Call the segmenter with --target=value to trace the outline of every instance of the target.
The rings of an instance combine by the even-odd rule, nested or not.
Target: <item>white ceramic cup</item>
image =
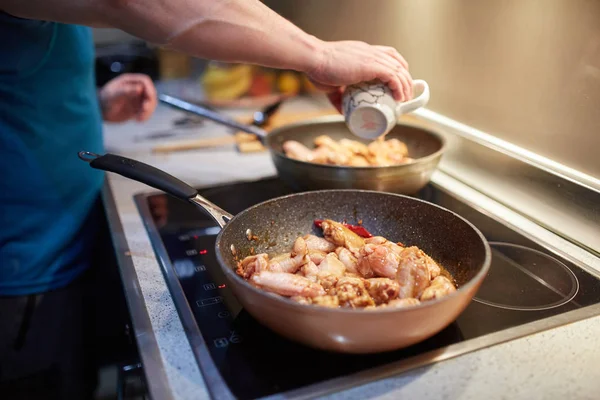
[[[428,84],[423,80],[413,80],[413,99],[403,102],[396,102],[389,87],[384,83],[379,81],[365,82],[347,87],[342,98],[342,109],[348,129],[355,135],[364,139],[375,139],[388,133],[396,124],[399,117],[426,105],[430,97]]]

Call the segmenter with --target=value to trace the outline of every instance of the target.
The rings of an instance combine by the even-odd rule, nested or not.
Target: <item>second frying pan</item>
[[[274,164],[281,179],[292,188],[299,191],[329,189],[356,189],[373,190],[412,195],[416,193],[428,183],[446,148],[446,142],[442,133],[430,128],[424,128],[414,124],[398,123],[385,138],[398,138],[407,145],[409,154],[414,160],[405,164],[389,166],[355,167],[328,165],[300,161],[287,157],[281,147],[286,140],[296,140],[310,148],[314,147],[313,140],[320,135],[327,135],[336,140],[346,138],[366,143],[368,142],[353,135],[347,127],[342,116],[325,116],[276,128],[269,133],[258,127],[239,123],[233,119],[202,107],[161,93],[159,100],[178,109],[199,115],[224,125],[257,135],[269,150]]]

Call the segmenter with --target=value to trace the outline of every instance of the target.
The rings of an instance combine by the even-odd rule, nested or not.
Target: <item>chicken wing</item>
[[[367,244],[359,251],[358,264],[358,272],[366,278],[369,278],[375,276],[395,279],[398,267],[399,260],[399,256],[388,247],[383,245]]]
[[[347,277],[341,277],[338,281],[335,288],[335,294],[339,300],[340,306],[344,307],[359,308],[376,305],[375,303],[369,294],[361,278]]]
[[[284,152],[288,157],[296,159],[301,161],[305,161],[309,162],[313,160],[313,151],[301,143],[293,140],[289,140],[284,142],[282,147]]]
[[[337,246],[333,243],[324,238],[319,237],[314,235],[309,234],[302,237],[306,243],[308,250],[316,250],[328,253],[334,251]]]
[[[354,274],[358,274],[357,263],[357,259],[349,250],[344,247],[339,247],[336,249],[336,253],[339,259],[344,265],[346,267],[346,271]]]
[[[369,293],[372,298],[377,305],[390,302],[389,301],[397,298],[399,293],[399,286],[398,282],[388,278],[373,278],[365,280],[365,286]]]
[[[268,255],[263,253],[263,254],[254,255],[245,257],[242,261],[238,262],[236,273],[246,279],[250,278],[254,273],[267,269],[269,261],[268,259]]]
[[[360,248],[364,246],[364,239],[340,223],[327,219],[322,222],[321,225],[325,238],[337,246],[345,247],[354,254],[357,254]]]
[[[302,276],[293,274],[280,272],[261,271],[252,275],[251,280],[255,285],[268,291],[284,296],[292,296],[313,297],[325,295],[325,291],[321,285]]]
[[[420,297],[421,301],[425,301],[430,300],[437,299],[455,291],[456,289],[453,283],[447,278],[443,276],[438,276],[432,281],[430,286],[425,289]]]
[[[399,257],[399,263],[396,278],[400,286],[399,298],[419,298],[423,292],[430,284],[430,273],[423,255],[422,251],[413,246],[403,250]]]
[[[307,256],[308,252],[306,243],[303,238],[299,237],[295,242],[291,253],[282,254],[273,258],[269,261],[269,271],[280,271],[294,274],[300,267],[308,262],[308,258]]]

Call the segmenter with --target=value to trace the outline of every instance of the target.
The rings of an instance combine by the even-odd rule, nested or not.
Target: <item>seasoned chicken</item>
[[[363,143],[345,138],[341,138],[339,142],[340,146],[345,149],[356,155],[367,156],[369,153],[368,147]]]
[[[314,297],[326,294],[321,285],[301,276],[288,273],[264,271],[261,271],[252,275],[251,282],[262,289],[284,296],[293,296]]]
[[[360,142],[344,138],[338,141],[333,140],[330,136],[320,135],[314,139],[315,148],[312,150],[297,141],[291,140],[284,142],[283,146],[283,150],[288,157],[304,161],[323,164],[360,167],[365,166],[385,166],[402,164],[411,160],[408,156],[408,150],[406,145],[399,140],[394,138],[386,140],[382,138],[374,141],[366,145]]]
[[[404,298],[402,299],[395,299],[390,301],[387,305],[389,307],[406,307],[410,306],[419,305],[420,303],[419,299],[413,298]]]
[[[397,255],[400,255],[404,248],[396,243],[389,241],[383,237],[379,236],[373,236],[373,237],[365,239],[365,243],[368,244],[375,244],[382,245],[389,248],[389,249]]]
[[[369,160],[372,164],[382,166],[401,164],[402,162],[408,154],[408,151],[406,145],[397,139],[393,138],[394,139],[383,140],[379,139],[369,143],[368,147],[370,159]]]
[[[342,277],[346,269],[345,265],[340,261],[335,253],[329,253],[322,262],[318,265],[319,271],[319,275],[329,275],[327,274],[333,275],[337,277]]]
[[[430,286],[425,289],[420,297],[421,301],[425,301],[430,300],[437,299],[455,291],[456,289],[453,283],[447,278],[443,276],[438,276],[432,281]]]
[[[246,279],[250,278],[254,273],[263,270],[267,270],[269,261],[268,260],[268,254],[259,254],[245,257],[242,261],[238,262],[236,273]]]
[[[295,273],[300,267],[308,262],[307,256],[308,252],[306,243],[303,238],[299,237],[295,241],[292,252],[280,255],[273,258],[269,261],[269,270],[274,272],[278,271],[290,273]]]
[[[451,279],[441,275],[441,267],[429,256],[416,246],[405,247],[402,243],[395,243],[382,236],[373,236],[360,226],[353,226],[327,219],[318,219],[313,222],[323,230],[324,238],[309,234],[296,238],[289,253],[267,255],[263,253],[246,257],[237,263],[236,273],[256,287],[265,290],[270,296],[284,296],[300,304],[334,308],[358,308],[366,310],[375,310],[387,307],[399,308],[412,306],[428,300],[437,299],[457,290]],[[362,152],[361,147],[350,141],[339,144],[351,152]],[[325,139],[322,146],[334,146]]]
[[[367,279],[374,276],[395,279],[398,267],[399,260],[399,256],[388,247],[383,245],[367,244],[359,251],[358,264],[358,272]]]
[[[302,266],[298,272],[298,274],[300,274],[310,280],[314,282],[318,281],[319,268],[318,267],[315,263],[310,260],[307,263]]]
[[[343,263],[338,259],[335,253],[328,253],[327,257],[318,265],[319,271],[317,275],[318,281],[325,289],[327,292],[334,287],[339,279],[343,276],[345,271],[345,267]]]
[[[310,298],[299,296],[290,297],[292,298],[290,299],[299,303],[308,305],[312,304],[332,308],[339,308],[339,299],[335,296],[325,295],[323,296],[319,296],[312,298]]]
[[[370,306],[375,304],[365,287],[364,282],[361,278],[347,277],[343,277],[338,280],[335,289],[335,293],[339,300],[340,306],[344,307],[359,308]]]
[[[360,248],[364,246],[364,239],[340,223],[327,219],[323,221],[321,226],[326,239],[338,246],[346,247],[349,250],[354,254],[357,254]]]
[[[368,159],[361,155],[353,155],[348,161],[347,165],[350,166],[359,167],[363,167],[370,166]]]
[[[429,286],[430,280],[430,273],[421,250],[413,246],[403,250],[399,257],[399,263],[396,278],[400,286],[399,298],[419,298],[425,289]]]
[[[308,256],[310,260],[311,261],[317,265],[319,265],[327,255],[327,252],[318,250],[310,250],[309,248],[308,252]]]
[[[306,161],[310,162],[313,161],[313,151],[301,143],[293,140],[289,140],[284,142],[282,147],[284,152],[288,157],[296,159],[302,161]]]
[[[336,250],[336,245],[329,241],[324,238],[309,234],[304,236],[303,238],[306,243],[307,247],[309,251],[316,250],[328,253]]]
[[[388,303],[389,301],[397,298],[399,293],[399,286],[398,282],[388,278],[373,278],[365,280],[365,286],[368,292],[374,301],[378,305],[384,303]]]
[[[335,251],[339,259],[344,265],[346,267],[346,271],[354,274],[358,274],[357,263],[357,259],[349,250],[344,247],[338,247]]]

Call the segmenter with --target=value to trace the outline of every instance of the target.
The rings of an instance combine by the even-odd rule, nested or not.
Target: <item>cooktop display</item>
[[[217,398],[253,399],[285,394],[286,398],[310,397],[359,384],[384,376],[399,373],[443,359],[565,323],[551,317],[598,303],[600,299],[600,281],[589,273],[435,186],[430,184],[416,196],[460,214],[480,229],[490,243],[493,255],[490,271],[475,298],[454,323],[432,338],[403,350],[371,355],[346,355],[315,350],[285,339],[260,324],[243,309],[230,290],[214,254],[215,239],[219,229],[213,220],[193,205],[164,194],[140,194],[135,197],[152,241],[168,285],[211,394]],[[254,182],[240,183],[202,189],[201,194],[224,209],[235,214],[257,203],[292,192],[280,180],[274,178]],[[535,328],[518,330],[520,326],[530,326],[537,321]]]

